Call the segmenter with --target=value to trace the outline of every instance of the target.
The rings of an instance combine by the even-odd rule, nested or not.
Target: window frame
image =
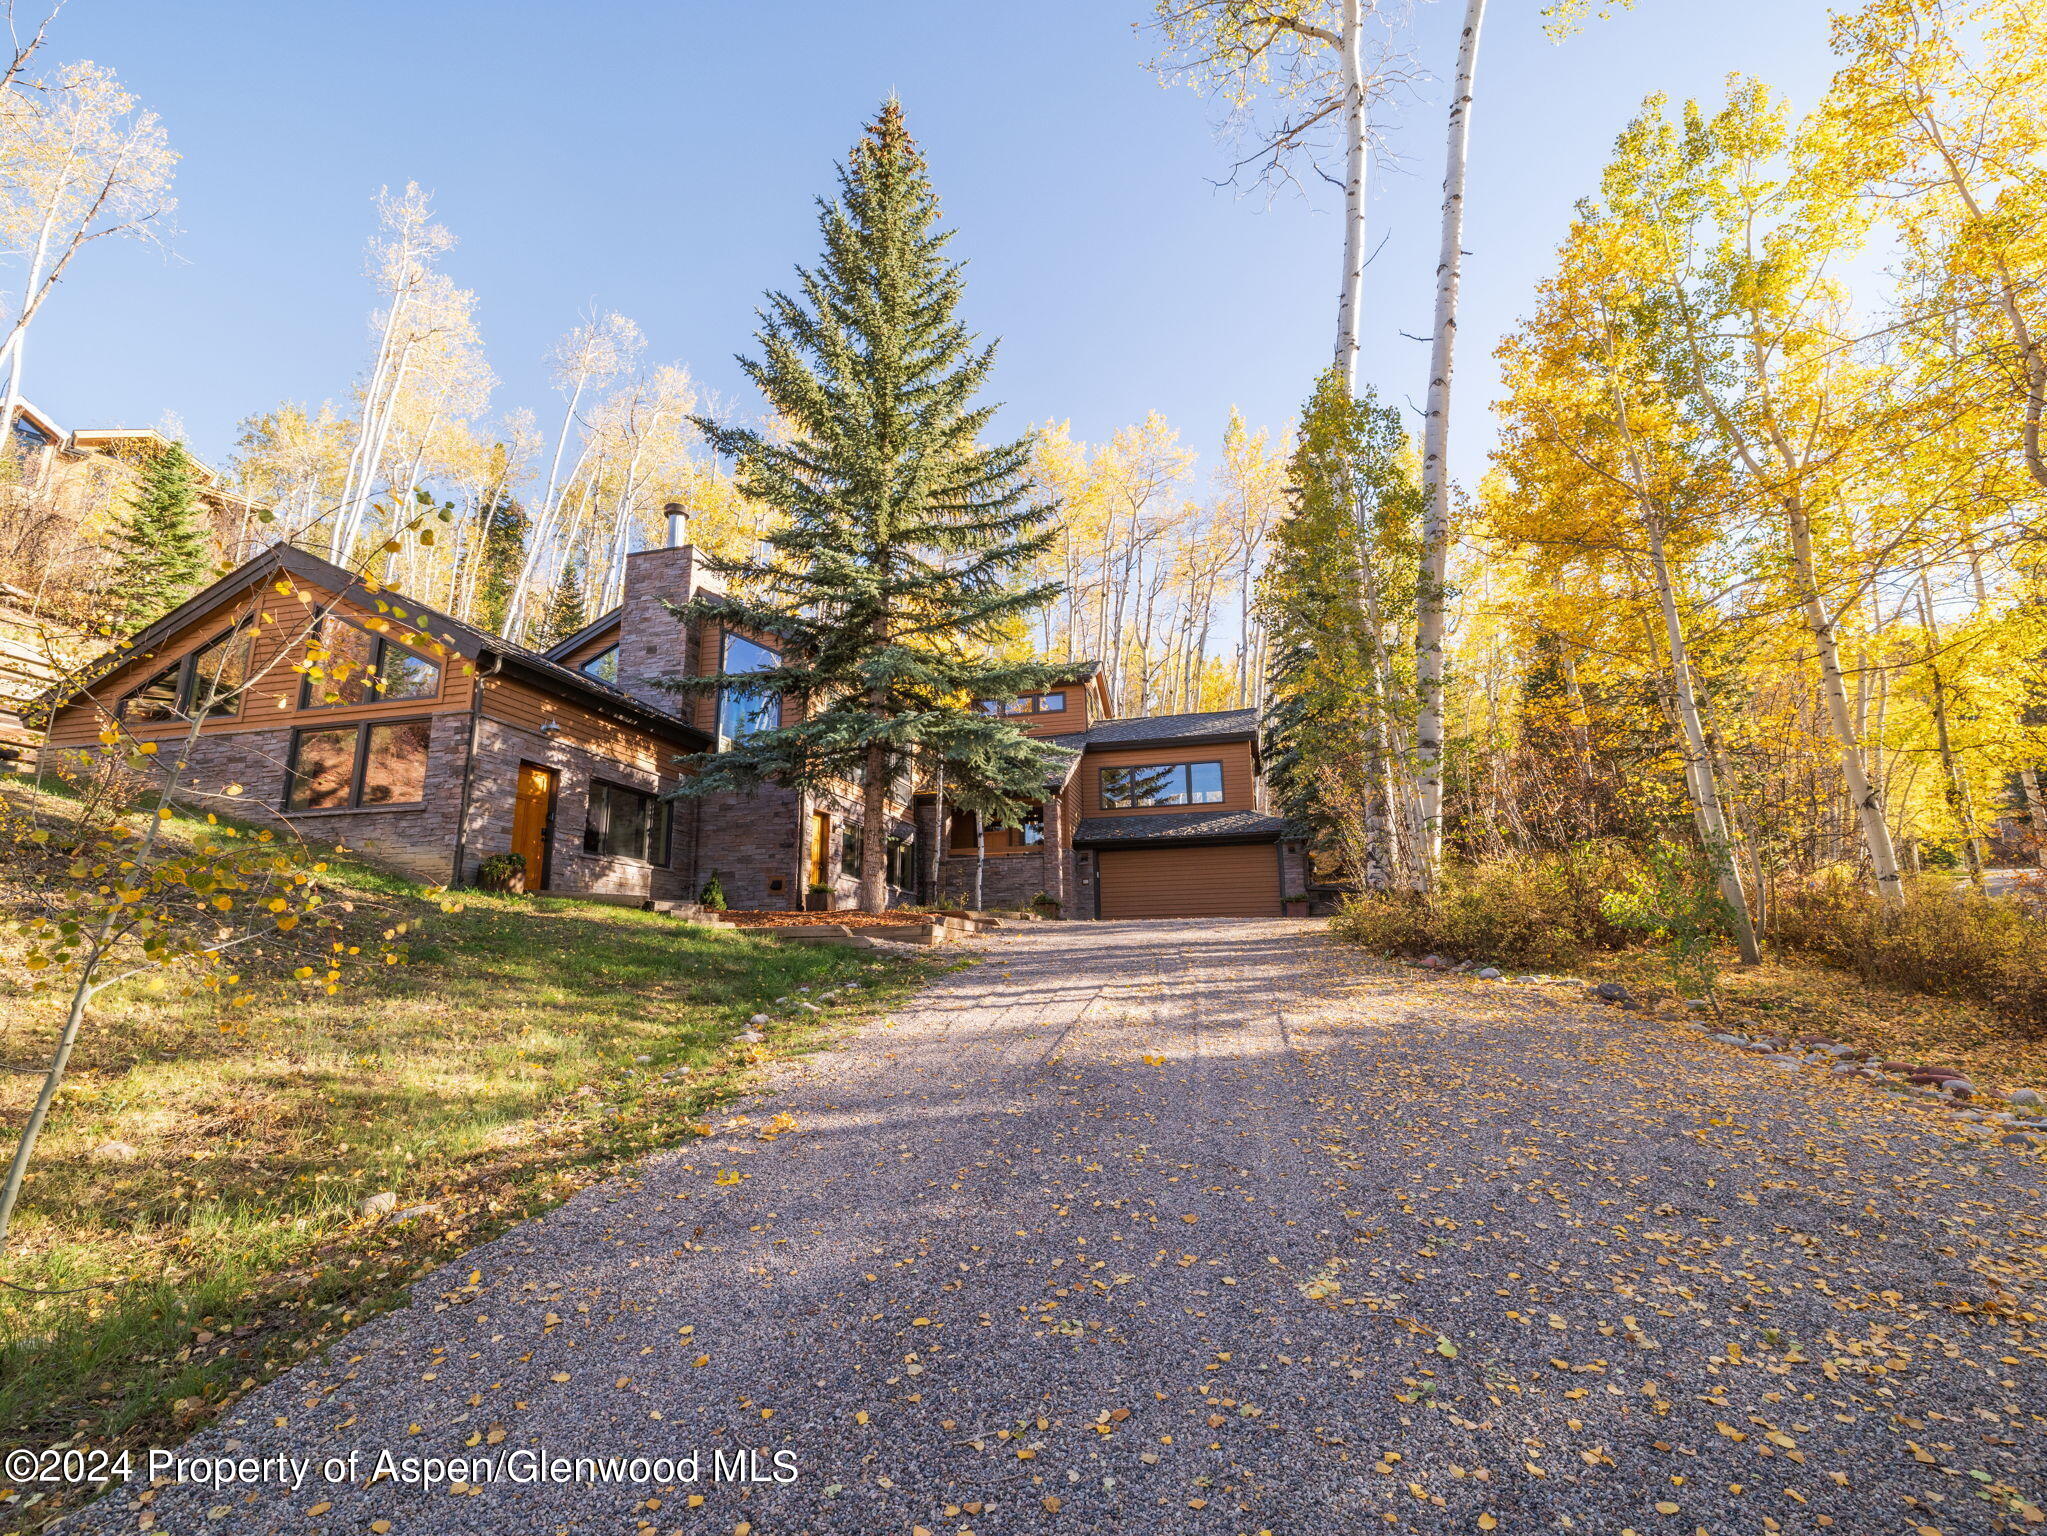
[[[368,736],[372,731],[410,725],[424,725],[427,730],[426,748],[430,766],[433,716],[429,714],[382,718],[294,727],[289,748],[282,812],[287,815],[308,815],[363,811],[405,811],[423,807],[429,802],[424,773],[419,800],[363,803],[362,794],[369,763]],[[354,755],[350,771],[347,804],[335,806],[294,806],[293,801],[300,777],[299,765],[303,737],[342,732],[355,733]]]
[[[617,686],[617,665],[621,647],[619,643],[616,642],[577,665],[576,669],[580,674],[611,686]],[[594,669],[607,659],[611,660],[612,676],[606,677]]]
[[[782,723],[782,699],[777,695],[758,695],[745,690],[726,687],[718,690],[715,723],[718,750],[723,751],[752,735],[780,728]],[[721,628],[719,635],[719,673],[733,676],[730,651],[734,641],[752,647],[771,659],[766,665],[749,669],[753,671],[767,671],[780,666],[784,658],[778,650],[733,629]],[[727,706],[745,698],[755,698],[764,706],[773,706],[773,724],[758,724],[744,736],[727,733]]]
[[[586,815],[580,851],[586,856],[651,868],[670,868],[673,855],[673,803],[663,798],[660,792],[593,775],[588,782],[585,798]],[[630,794],[646,803],[642,854],[610,852],[601,845],[610,837],[610,794]],[[597,811],[602,791],[604,814],[600,821]]]
[[[1069,714],[1063,689],[1018,694],[1010,699],[987,699],[977,700],[974,707],[977,712],[999,717],[1025,717],[1046,714]],[[1043,701],[1049,698],[1060,700],[1056,707],[1046,708]]]
[[[205,721],[240,718],[247,690],[248,662],[252,659],[255,627],[246,621],[234,624],[186,652],[175,661],[159,669],[121,697],[116,707],[117,716],[125,721],[130,719],[129,708],[132,702],[167,677],[175,675],[175,700],[170,717],[133,722],[137,724],[164,724],[178,721],[191,722],[197,699],[201,658],[221,647],[238,643],[248,648],[250,655],[244,656],[242,681],[236,685],[231,708],[213,706],[200,718]]]
[[[1098,771],[1098,798],[1103,810],[1142,811],[1224,803],[1227,797],[1227,779],[1223,761],[1216,759],[1191,759],[1162,763],[1103,765]],[[1126,783],[1120,798],[1112,795],[1110,789],[1111,775],[1131,776],[1162,771],[1176,775],[1178,788],[1176,797],[1136,801]],[[1219,787],[1211,798],[1196,799],[1193,774],[1197,768],[1215,768]]]
[[[372,642],[368,660],[361,675],[368,681],[370,696],[359,700],[339,699],[330,703],[314,697],[314,681],[309,672],[302,672],[297,708],[301,711],[323,711],[367,707],[380,704],[415,705],[439,701],[445,688],[446,668],[443,662],[339,614],[330,612],[323,622],[344,625],[365,636]],[[431,666],[435,674],[435,685],[431,692],[393,699],[384,697],[381,686],[385,679],[386,651],[392,647]],[[316,641],[332,652],[324,641]],[[322,679],[323,683],[332,681],[331,676]]]

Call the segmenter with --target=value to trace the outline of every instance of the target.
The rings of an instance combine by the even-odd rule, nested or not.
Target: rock
[[[385,1215],[394,1211],[397,1205],[397,1197],[394,1191],[382,1191],[368,1197],[360,1203],[359,1208],[362,1215],[370,1217]]]
[[[430,1202],[395,1212],[390,1219],[393,1224],[403,1224],[419,1219],[433,1212],[436,1208],[436,1203]]]
[[[1743,1046],[1749,1043],[1741,1036],[1723,1032],[1709,1035],[1709,1038],[1719,1042],[1737,1046]]]
[[[651,1055],[639,1054],[634,1057],[635,1064],[646,1064],[651,1063],[652,1059]]]
[[[1632,1002],[1632,996],[1626,987],[1621,984],[1613,982],[1606,982],[1597,985],[1593,990],[1596,997],[1609,1002]]]
[[[1425,956],[1418,962],[1421,967],[1432,969],[1447,969],[1449,964],[1441,955],[1430,954]]]
[[[757,1013],[751,1016],[749,1022],[753,1025],[758,1026],[765,1025],[771,1022],[770,1015]]]
[[[110,1140],[99,1145],[92,1149],[91,1156],[94,1161],[106,1163],[122,1163],[134,1161],[139,1154],[133,1145],[117,1140]]]
[[[1972,1098],[1975,1092],[1974,1086],[1965,1079],[1947,1079],[1940,1085],[1943,1091],[1957,1098],[1966,1099]]]
[[[1818,1048],[1835,1044],[1828,1037],[1817,1035],[1806,1035],[1798,1038],[1798,1044],[1810,1048]]]
[[[2031,1088],[2021,1088],[2011,1092],[2007,1097],[2009,1102],[2027,1109],[2037,1111],[2047,1104],[2039,1092]]]
[[[1495,967],[1487,966],[1476,972],[1477,979],[1499,979],[1503,973]]]
[[[764,1036],[759,1030],[749,1029],[739,1033],[738,1038],[744,1043],[758,1043],[764,1040]]]
[[[1881,1063],[1882,1070],[1903,1075],[1922,1070],[1914,1064],[1898,1061],[1887,1061]]]

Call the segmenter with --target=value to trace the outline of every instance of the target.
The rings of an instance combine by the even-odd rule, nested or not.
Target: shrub
[[[492,855],[482,860],[477,868],[477,885],[485,891],[512,893],[523,893],[526,888],[526,859],[522,853],[514,851]]]
[[[1482,959],[1531,968],[1567,967],[1590,949],[1619,949],[1631,943],[1631,936],[1608,917],[1601,898],[1607,890],[1625,884],[1631,872],[1625,853],[1609,843],[1586,843],[1561,854],[1528,854],[1447,871],[1442,892],[1432,900],[1412,895],[1376,894],[1350,898],[1332,921],[1332,932],[1364,947],[1405,953],[1436,952],[1452,958]]]
[[[714,873],[706,882],[699,895],[699,902],[702,907],[714,911],[727,911],[727,899],[718,876]]]
[[[1902,905],[1888,906],[1864,887],[1839,876],[1777,893],[1773,936],[1777,942],[1874,981],[1936,995],[1982,1001],[2025,1034],[2047,1034],[2047,924],[2020,904],[1932,878],[1908,882]]]

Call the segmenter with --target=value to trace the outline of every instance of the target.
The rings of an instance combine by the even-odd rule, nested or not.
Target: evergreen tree
[[[571,557],[564,565],[550,592],[546,603],[529,627],[530,642],[535,648],[544,650],[582,629],[588,621],[581,562]]]
[[[1422,501],[1412,447],[1394,410],[1367,396],[1353,399],[1338,371],[1325,371],[1304,411],[1289,474],[1292,506],[1277,526],[1259,594],[1259,611],[1270,639],[1267,704],[1262,726],[1269,777],[1281,812],[1307,823],[1321,852],[1340,858],[1354,880],[1371,886],[1419,881],[1420,832],[1411,773],[1414,709],[1412,644],[1417,541]]]
[[[141,465],[140,478],[127,503],[127,516],[113,539],[117,564],[110,585],[110,609],[123,628],[151,621],[175,607],[203,586],[212,569],[211,531],[188,457],[180,444],[173,444]]]
[[[476,557],[478,564],[473,601],[473,622],[499,634],[508,620],[510,599],[523,565],[530,522],[520,502],[499,490],[477,515],[484,529]]]
[[[972,403],[990,373],[994,347],[979,345],[956,316],[962,292],[961,266],[946,260],[937,199],[898,102],[887,102],[839,171],[840,200],[819,206],[825,254],[816,269],[799,269],[796,293],[767,295],[757,336],[762,356],[740,361],[786,429],[776,436],[699,419],[710,442],[733,460],[742,493],[787,515],[756,556],[708,563],[732,576],[733,597],[678,610],[688,620],[732,623],[774,637],[779,658],[766,670],[690,680],[692,690],[728,689],[761,702],[755,719],[771,719],[770,700],[799,702],[777,724],[741,735],[728,750],[700,757],[685,793],[751,789],[769,781],[802,790],[857,781],[864,795],[859,900],[868,912],[885,905],[887,802],[907,778],[944,771],[948,803],[1006,821],[1045,797],[1048,754],[1008,722],[973,705],[1084,678],[1089,667],[991,659],[992,650],[1057,590],[1021,577],[1054,538],[1056,506],[1035,499],[1027,476],[1029,439],[985,447],[977,440],[995,407]]]

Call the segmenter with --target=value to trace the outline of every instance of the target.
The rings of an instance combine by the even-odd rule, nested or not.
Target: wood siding
[[[1101,851],[1099,858],[1100,916],[1104,919],[1211,916],[1277,916],[1281,914],[1277,849],[1272,844]]]
[[[482,711],[487,717],[538,734],[551,724],[560,727],[555,734],[561,741],[611,760],[671,777],[675,772],[674,759],[688,749],[671,745],[650,734],[613,721],[526,683],[499,677],[485,677]]]
[[[559,664],[574,670],[580,670],[583,665],[618,644],[620,638],[618,626],[614,624],[559,659]]]
[[[150,652],[130,660],[56,713],[47,736],[51,746],[94,746],[100,729],[126,696],[175,661],[219,635],[253,611],[260,613],[250,675],[259,678],[242,698],[239,714],[209,720],[201,726],[202,735],[382,717],[414,717],[469,709],[474,667],[466,658],[424,642],[409,645],[441,665],[441,683],[437,696],[314,709],[299,709],[301,675],[293,666],[302,656],[307,626],[314,611],[332,595],[303,585],[281,594],[273,581],[243,594],[180,630]],[[401,620],[345,604],[336,613],[405,644],[410,631]],[[128,728],[137,739],[166,739],[186,733],[189,721],[135,722]]]
[[[1258,789],[1253,774],[1252,746],[1248,741],[1230,741],[1206,746],[1088,750],[1077,773],[1083,816],[1181,814],[1196,811],[1256,810]],[[1101,797],[1101,769],[1138,767],[1197,762],[1221,762],[1223,771],[1224,792],[1222,801],[1196,805],[1175,805],[1140,808],[1104,807]]]

